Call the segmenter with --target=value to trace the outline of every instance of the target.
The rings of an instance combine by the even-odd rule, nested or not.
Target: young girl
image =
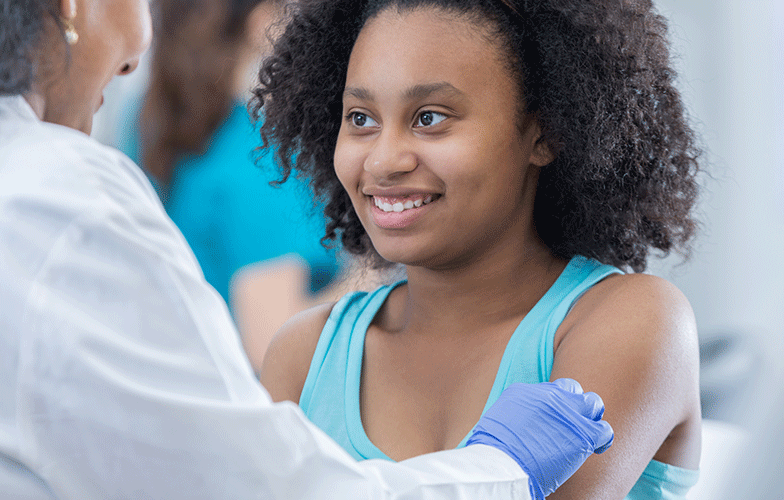
[[[326,199],[327,237],[340,239],[347,250],[405,265],[406,279],[370,293],[356,293],[296,316],[281,329],[265,357],[261,380],[275,398],[298,401],[307,415],[357,458],[404,459],[418,454],[460,446],[482,413],[508,384],[571,377],[602,396],[617,439],[609,452],[593,457],[550,498],[587,499],[680,499],[696,481],[700,447],[697,334],[688,300],[669,283],[642,272],[651,251],[685,250],[696,225],[690,215],[696,196],[697,152],[670,69],[664,20],[654,12],[650,1],[560,0],[327,0],[302,2],[261,73],[255,100],[266,116],[261,137],[277,146],[282,171],[309,178],[318,195]]]

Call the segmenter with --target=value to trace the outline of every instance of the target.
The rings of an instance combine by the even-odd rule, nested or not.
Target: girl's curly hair
[[[694,134],[686,120],[683,104],[674,84],[664,18],[656,13],[651,0],[301,0],[290,14],[289,24],[260,69],[260,81],[252,100],[254,116],[264,120],[261,132],[264,147],[277,146],[276,157],[284,179],[292,174],[309,179],[316,195],[324,202],[328,221],[325,240],[341,239],[344,248],[355,254],[376,253],[333,169],[333,157],[342,114],[342,96],[350,53],[364,23],[384,9],[437,8],[491,28],[493,37],[506,52],[509,64],[520,85],[523,112],[535,116],[543,131],[542,140],[556,153],[555,161],[541,169],[535,200],[534,221],[538,234],[555,255],[566,258],[579,254],[634,271],[643,271],[651,248],[666,254],[674,249],[686,254],[697,224],[690,214],[697,197],[698,150]]]

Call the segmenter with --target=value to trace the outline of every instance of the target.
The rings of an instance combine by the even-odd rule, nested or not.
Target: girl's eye
[[[420,113],[416,120],[415,127],[429,127],[437,124],[441,122],[448,117],[444,114],[433,111],[425,111]]]
[[[379,125],[374,119],[363,113],[357,112],[353,112],[348,115],[348,117],[351,122],[355,127],[361,128],[374,127]]]

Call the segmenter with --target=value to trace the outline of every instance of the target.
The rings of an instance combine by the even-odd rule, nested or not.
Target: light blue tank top
[[[382,287],[370,293],[358,292],[347,294],[335,305],[320,336],[301,395],[299,404],[309,418],[358,460],[377,458],[391,460],[369,440],[361,422],[359,397],[362,361],[365,335],[372,321],[392,290],[405,281]],[[555,332],[577,299],[593,285],[610,275],[621,271],[593,260],[578,256],[572,259],[552,286],[523,319],[509,340],[483,412],[495,402],[502,391],[513,382],[536,383],[549,380],[553,362]],[[684,500],[686,492],[697,482],[698,472],[677,467],[652,460],[625,500]],[[464,446],[468,436],[457,447]]]

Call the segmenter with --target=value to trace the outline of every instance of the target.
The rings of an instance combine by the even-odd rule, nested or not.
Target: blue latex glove
[[[580,384],[571,379],[559,379],[553,382],[534,384],[514,384],[508,387],[481,418],[467,444],[486,444],[502,450],[516,460],[528,475],[532,499],[541,500],[554,491],[576,471],[591,454],[604,452],[611,444],[614,436],[611,426],[601,419],[604,412],[604,404],[596,393],[583,393]]]

